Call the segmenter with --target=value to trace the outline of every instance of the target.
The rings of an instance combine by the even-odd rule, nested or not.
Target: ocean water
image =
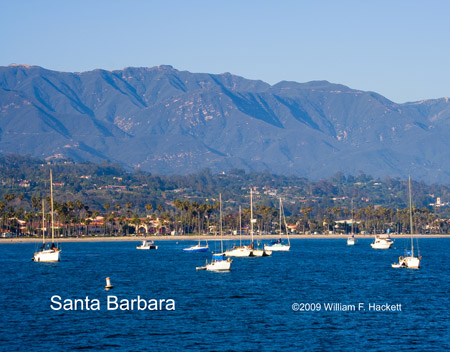
[[[450,272],[448,264],[450,239],[420,239],[422,266],[420,270],[392,269],[390,265],[402,254],[408,240],[397,239],[391,250],[374,250],[370,248],[371,239],[360,239],[355,247],[347,246],[345,239],[292,240],[291,252],[274,252],[270,258],[234,258],[231,272],[223,273],[196,271],[196,267],[204,264],[210,253],[186,253],[181,250],[195,242],[156,241],[159,250],[140,251],[135,249],[136,242],[62,243],[62,261],[58,263],[35,263],[30,260],[37,244],[0,244],[0,349],[7,351],[65,351],[74,350],[139,351],[318,351],[450,351]],[[127,302],[138,297],[145,300],[173,300],[172,310],[163,302],[160,310],[108,309],[108,295]],[[100,310],[82,310],[54,309],[62,306],[51,301],[53,296],[61,296],[60,303],[81,299],[98,300]],[[369,308],[386,304],[402,309],[395,311],[378,311]],[[104,289],[106,277],[110,277],[115,289],[108,291]],[[220,243],[209,242],[210,248],[220,250]],[[293,305],[305,310],[294,312]],[[226,247],[233,244],[225,240]],[[330,303],[336,303],[331,310]]]

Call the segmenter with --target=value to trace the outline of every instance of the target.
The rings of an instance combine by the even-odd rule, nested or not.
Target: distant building
[[[30,187],[30,182],[26,180],[23,180],[19,182],[19,186],[21,187],[28,188]]]
[[[349,198],[346,196],[342,196],[344,197],[333,197],[332,200],[334,201],[341,200],[345,200]]]
[[[431,203],[428,205],[435,207],[442,207],[449,206],[450,203],[448,202],[442,202],[440,197],[437,197],[435,203]]]
[[[100,186],[99,188],[100,190],[103,189],[116,190],[121,191],[125,191],[127,188],[127,186],[112,185],[108,185],[106,186]]]

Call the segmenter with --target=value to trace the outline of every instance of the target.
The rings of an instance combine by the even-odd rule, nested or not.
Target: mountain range
[[[410,174],[414,179],[430,182],[450,183],[450,102],[444,98],[397,104],[376,93],[358,90],[325,81],[302,83],[284,81],[271,85],[259,80],[251,80],[228,73],[220,74],[193,73],[166,66],[147,68],[128,68],[113,71],[101,70],[77,73],[51,71],[37,66],[12,65],[0,67],[0,153],[29,155],[40,158],[70,158],[76,161],[115,162],[129,169],[139,169],[159,174],[189,174],[207,168],[214,172],[226,171],[234,168],[257,171],[267,170],[277,174],[304,176],[313,180],[328,177],[337,172],[348,174],[366,173],[376,177],[405,177]]]

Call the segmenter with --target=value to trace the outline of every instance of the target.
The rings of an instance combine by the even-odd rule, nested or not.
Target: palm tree
[[[2,201],[0,201],[0,213],[2,217],[2,225],[1,229],[3,230],[3,226],[5,222],[5,216],[4,211],[6,207],[6,202]]]
[[[86,230],[85,235],[88,236],[89,234],[89,224],[93,221],[89,218],[85,218],[80,221],[84,224],[85,224],[86,228]]]
[[[150,213],[153,209],[153,205],[150,203],[149,203],[145,205],[145,208],[148,213],[149,216],[150,214]]]
[[[7,203],[15,199],[17,197],[13,194],[4,194],[3,197],[6,201]]]
[[[114,228],[115,218],[114,213],[111,212],[107,217],[105,223],[106,224],[110,224],[111,226],[111,234],[115,233],[114,232]]]
[[[132,204],[131,202],[127,202],[126,205],[127,210],[126,211],[128,217],[131,217],[132,211],[131,213]]]
[[[42,201],[41,197],[31,197],[31,201],[32,207],[36,210],[38,210],[41,206]]]
[[[139,232],[139,227],[141,223],[141,219],[139,218],[138,214],[134,214],[132,219],[131,222],[134,226],[135,224],[135,234],[137,235]]]
[[[31,213],[33,212],[30,212],[26,213],[24,218],[26,222],[27,233],[31,233],[33,231],[31,230],[33,227],[33,221],[36,215],[37,214]]]
[[[307,207],[305,208],[301,208],[300,211],[303,214],[305,218],[305,222],[309,229],[311,229],[311,224],[310,220],[309,215],[312,211],[313,210],[312,207]],[[305,226],[303,232],[305,233]]]

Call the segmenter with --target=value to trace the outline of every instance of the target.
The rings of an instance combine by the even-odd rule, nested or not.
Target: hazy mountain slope
[[[106,159],[120,163],[131,168],[137,167],[157,173],[190,173],[207,167],[214,171],[242,168],[256,170],[268,169],[279,174],[295,174],[316,179],[329,176],[338,171],[354,174],[363,172],[377,176],[405,176],[410,173],[419,180],[450,182],[449,148],[450,126],[450,105],[447,98],[402,104],[397,104],[375,93],[354,90],[342,85],[322,81],[305,83],[283,82],[271,86],[261,81],[250,80],[227,73],[219,75],[201,74],[179,71],[169,66],[146,68],[128,68],[117,71],[96,70],[82,73],[55,72],[32,66],[16,66],[0,67],[0,152],[27,154],[38,157],[62,156],[80,160],[100,161]]]

